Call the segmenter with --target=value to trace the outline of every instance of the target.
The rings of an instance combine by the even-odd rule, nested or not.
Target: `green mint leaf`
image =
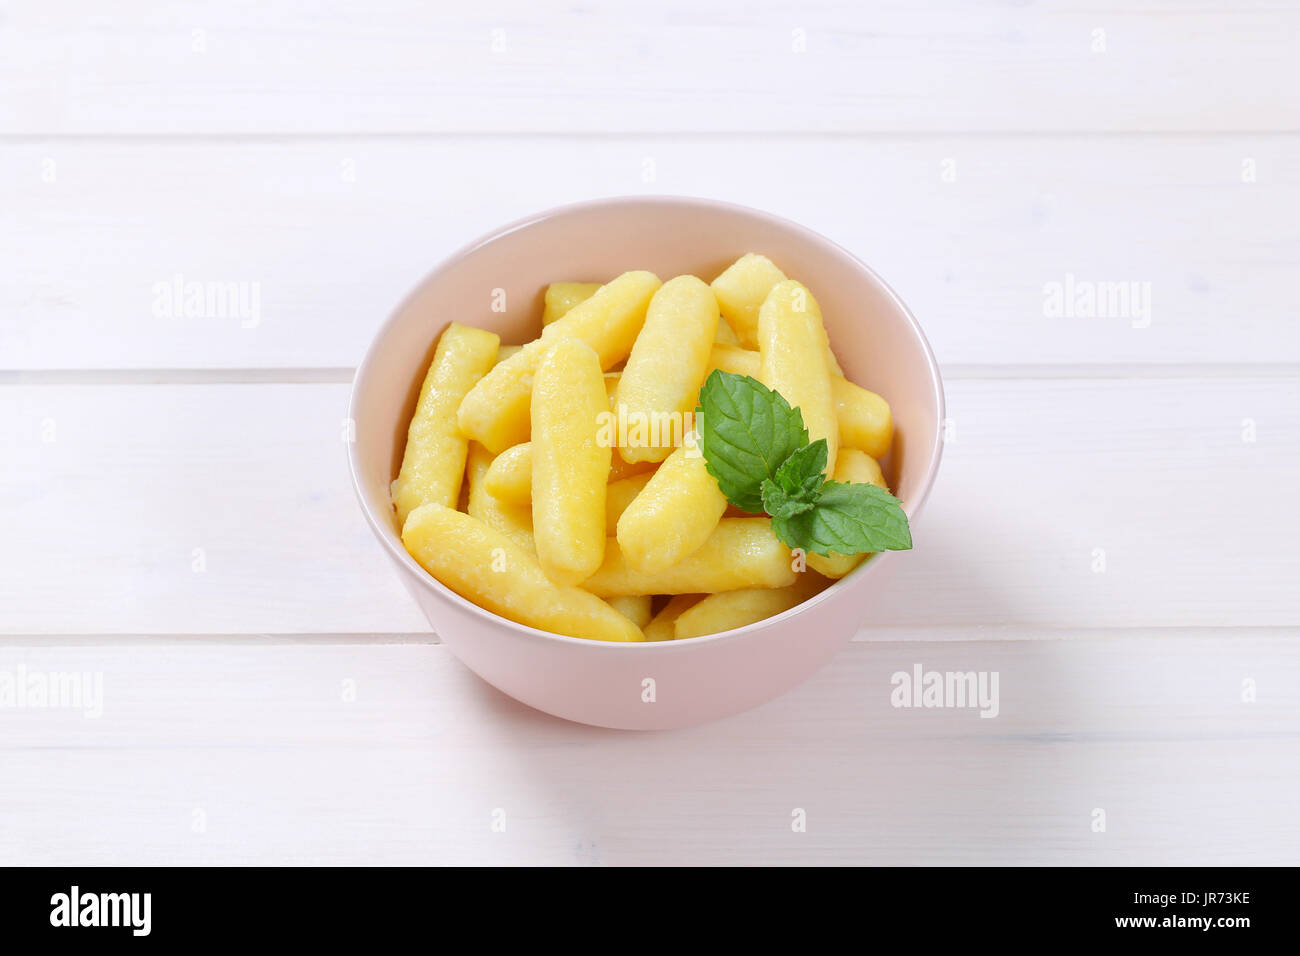
[[[810,443],[799,408],[792,408],[782,396],[750,377],[714,370],[701,389],[698,409],[699,445],[708,470],[729,502],[751,514],[770,514],[773,531],[787,546],[818,554],[858,554],[912,548],[910,529],[899,499],[872,484],[825,481],[828,451],[825,439]]]
[[[825,473],[828,460],[828,447],[824,437],[794,452],[778,469],[774,478],[775,482],[787,496],[797,498],[811,502],[815,500],[825,480]]]
[[[825,479],[825,471],[828,459],[827,441],[820,439],[794,452],[777,470],[774,478],[764,480],[760,486],[763,508],[775,520],[783,520],[808,511],[813,508]]]
[[[765,511],[774,518],[787,518],[811,510],[813,506],[813,499],[788,495],[784,489],[776,482],[771,479],[765,479],[761,486],[762,503]]]
[[[795,520],[799,515],[791,514],[771,515],[771,526],[778,539],[788,547],[792,549],[797,548],[807,550],[802,542],[802,530]]]
[[[750,377],[714,369],[700,390],[700,407],[696,409],[699,422],[699,444],[708,470],[729,502],[748,513],[763,513],[762,484],[765,479],[774,479],[779,468],[795,452],[808,445],[808,434],[798,409],[792,408],[782,396]]]
[[[899,499],[877,486],[864,483],[844,483],[831,481],[823,485],[819,496],[811,509],[773,519],[773,530],[787,546],[801,548],[808,552],[824,555],[831,553],[849,555],[890,550],[910,550],[912,545],[909,525]]]

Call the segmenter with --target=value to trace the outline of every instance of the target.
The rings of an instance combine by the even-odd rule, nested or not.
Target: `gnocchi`
[[[553,633],[614,642],[687,640],[753,624],[797,606],[858,566],[868,555],[805,554],[784,544],[769,519],[731,491],[732,505],[700,450],[694,415],[702,386],[715,369],[758,380],[797,408],[811,440],[826,439],[826,477],[888,489],[880,463],[893,446],[893,418],[886,399],[846,378],[830,346],[819,304],[809,290],[764,256],[750,252],[708,283],[693,275],[660,278],[649,271],[628,271],[604,283],[557,281],[544,288],[537,338],[504,346],[493,333],[451,322],[438,340],[408,427],[402,461],[391,487],[394,513],[403,543],[415,560],[446,587],[503,618]],[[677,429],[641,432],[623,426],[653,416],[672,416]]]

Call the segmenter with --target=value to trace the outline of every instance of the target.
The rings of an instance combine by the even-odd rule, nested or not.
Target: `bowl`
[[[546,211],[498,229],[440,263],[381,326],[355,376],[350,408],[356,438],[347,448],[354,487],[368,522],[441,641],[480,678],[527,705],[568,720],[621,729],[676,729],[744,711],[788,691],[816,671],[871,618],[892,570],[907,553],[878,554],[810,600],[787,612],[742,628],[691,640],[629,644],[594,641],[549,633],[503,619],[459,596],[423,570],[403,548],[388,489],[400,466],[409,419],[437,337],[451,320],[499,332],[503,343],[523,343],[539,334],[543,291],[552,280],[603,281],[630,269],[649,269],[665,279],[688,272],[710,281],[741,254],[760,251],[816,295],[833,345],[848,378],[883,395],[891,403],[896,429],[894,447],[881,466],[912,521],[917,549],[927,545],[914,523],[931,487],[941,457],[942,385],[935,359],[920,327],[901,300],[872,270],[834,242],[790,221],[753,209],[709,200],[673,197],[627,197],[590,201]]]

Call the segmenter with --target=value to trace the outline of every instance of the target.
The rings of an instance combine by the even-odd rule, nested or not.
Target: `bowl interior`
[[[552,281],[604,281],[630,269],[649,269],[665,280],[687,272],[709,281],[746,251],[766,254],[788,275],[803,282],[818,300],[833,348],[848,378],[884,396],[892,406],[896,431],[893,451],[882,464],[891,487],[912,514],[922,502],[937,464],[942,398],[937,369],[922,333],[897,297],[866,267],[834,243],[793,223],[750,209],[695,199],[650,197],[604,200],[562,208],[508,227],[453,256],[426,278],[384,325],[355,378],[352,407],[357,439],[349,450],[359,493],[377,528],[401,551],[399,528],[389,502],[389,485],[399,469],[409,419],[438,335],[451,320],[498,332],[504,344],[521,344],[539,335],[543,290]]]

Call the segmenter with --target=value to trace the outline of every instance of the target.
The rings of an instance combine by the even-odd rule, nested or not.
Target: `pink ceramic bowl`
[[[897,430],[892,453],[882,464],[891,485],[912,519],[917,549],[926,547],[926,535],[914,525],[940,463],[943,395],[939,371],[922,331],[903,303],[868,267],[835,243],[793,223],[752,209],[718,202],[678,197],[635,197],[600,200],[550,210],[504,227],[448,258],[431,273],[383,325],[356,374],[350,406],[357,440],[348,447],[352,477],[367,520],[440,638],[463,663],[499,690],[535,708],[571,720],[613,728],[654,729],[683,727],[743,711],[795,687],[820,667],[869,619],[895,564],[907,554],[880,554],[802,606],[751,626],[687,641],[627,644],[592,641],[547,633],[500,618],[462,598],[425,572],[403,549],[388,489],[398,470],[410,415],[436,339],[451,320],[496,331],[505,343],[523,343],[539,334],[542,295],[547,283],[560,280],[603,281],[630,269],[649,269],[665,279],[688,272],[709,281],[744,252],[761,252],[810,288],[820,303],[832,344],[849,378],[883,395],[892,405]],[[500,289],[505,292],[506,311],[492,311]]]

